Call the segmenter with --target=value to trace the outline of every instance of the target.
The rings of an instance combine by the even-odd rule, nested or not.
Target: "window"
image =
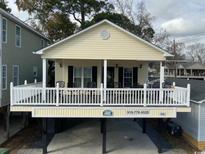
[[[89,88],[92,87],[92,67],[74,67],[73,72],[73,79],[74,87],[85,87]]]
[[[45,40],[41,39],[41,48],[44,48],[45,46],[44,41]]]
[[[15,39],[16,47],[21,47],[21,28],[18,26],[16,26],[15,34],[16,32]]]
[[[82,74],[82,68],[80,67],[74,67],[74,68],[73,72],[74,70],[73,74],[74,78],[73,76],[74,83],[74,87],[81,87],[81,82],[82,84],[81,80]]]
[[[2,65],[2,89],[5,90],[7,89],[7,65]]]
[[[13,65],[13,82],[14,86],[19,85],[19,66],[17,65]]]
[[[91,84],[92,82],[92,68],[90,67],[86,67],[84,68],[83,77],[83,83],[84,85],[83,86],[88,88],[92,86]]]
[[[38,68],[39,67],[35,66],[33,68],[33,77],[36,78],[38,77]]]
[[[132,68],[124,68],[124,87],[132,87],[133,79],[133,72]]]
[[[4,18],[2,18],[2,41],[3,43],[7,43],[7,20]]]

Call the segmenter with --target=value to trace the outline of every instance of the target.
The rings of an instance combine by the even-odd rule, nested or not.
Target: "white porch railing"
[[[11,105],[34,105],[41,106],[45,105],[56,106],[190,106],[190,87],[188,84],[187,88],[178,87],[170,88],[165,88],[161,89],[157,88],[146,88],[146,85],[144,85],[144,88],[132,88],[126,89],[122,88],[118,89],[113,88],[113,89],[108,88],[103,90],[103,87],[99,88],[59,88],[59,86],[52,88],[47,88],[32,86],[21,86],[13,87],[13,84],[11,82]]]

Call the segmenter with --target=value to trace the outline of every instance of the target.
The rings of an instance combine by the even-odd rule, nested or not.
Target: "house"
[[[189,102],[190,96],[190,87],[188,84],[186,88],[181,87],[163,88],[162,84],[164,76],[164,70],[163,63],[170,54],[163,50],[147,42],[107,20],[104,20],[71,36],[38,51],[34,53],[41,56],[42,60],[43,72],[42,86],[30,87],[28,85],[17,87],[11,83],[10,87],[11,93],[11,106],[10,108],[12,112],[31,112],[32,117],[42,118],[44,129],[46,129],[46,118],[50,117],[57,118],[67,117],[68,118],[100,118],[104,119],[109,118],[134,118],[139,117],[146,118],[150,117],[155,118],[159,118],[176,117],[176,113],[181,112],[190,112]],[[146,84],[148,81],[148,64],[153,61],[158,63],[160,67],[160,88],[148,88]],[[47,61],[52,59],[55,63],[55,87],[49,87],[47,84]],[[44,141],[46,143],[46,134],[44,130]],[[46,144],[44,143],[44,151],[46,151]],[[102,122],[103,129],[106,123]],[[105,138],[105,131],[102,136]],[[103,148],[105,146],[103,141]]]
[[[165,77],[174,77],[188,79],[197,79],[204,80],[205,78],[205,64],[202,64],[197,62],[181,61],[172,62],[168,61],[166,64],[165,69]]]
[[[42,70],[40,57],[32,54],[33,51],[36,51],[44,47],[46,47],[49,40],[43,35],[36,31],[26,24],[14,16],[8,13],[2,9],[0,9],[0,29],[1,33],[0,40],[0,78],[1,76],[0,85],[0,115],[3,111],[3,115],[8,107],[8,115],[9,113],[9,109],[8,105],[10,104],[10,92],[9,83],[12,82],[16,86],[24,83],[25,78],[30,82],[34,82],[34,79],[39,80],[42,78],[41,74]]]
[[[179,85],[183,87],[185,87],[187,83],[191,84],[191,93],[190,104],[191,110],[192,112],[183,114],[179,113],[178,112],[177,117],[174,121],[181,125],[183,129],[183,135],[187,141],[193,145],[194,146],[203,151],[204,150],[205,150],[205,105],[205,92],[204,94],[205,88],[205,82],[202,80],[195,80],[177,79],[173,80],[169,79],[169,81],[173,82],[174,81]]]

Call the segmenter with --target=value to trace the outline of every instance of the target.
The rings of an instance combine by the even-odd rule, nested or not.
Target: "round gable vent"
[[[101,38],[104,40],[105,40],[109,39],[110,35],[109,31],[108,31],[104,29],[104,31],[103,29],[100,33]]]

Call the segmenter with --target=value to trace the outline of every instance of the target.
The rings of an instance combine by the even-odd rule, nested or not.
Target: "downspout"
[[[1,108],[2,100],[2,16],[0,13],[0,106]]]

